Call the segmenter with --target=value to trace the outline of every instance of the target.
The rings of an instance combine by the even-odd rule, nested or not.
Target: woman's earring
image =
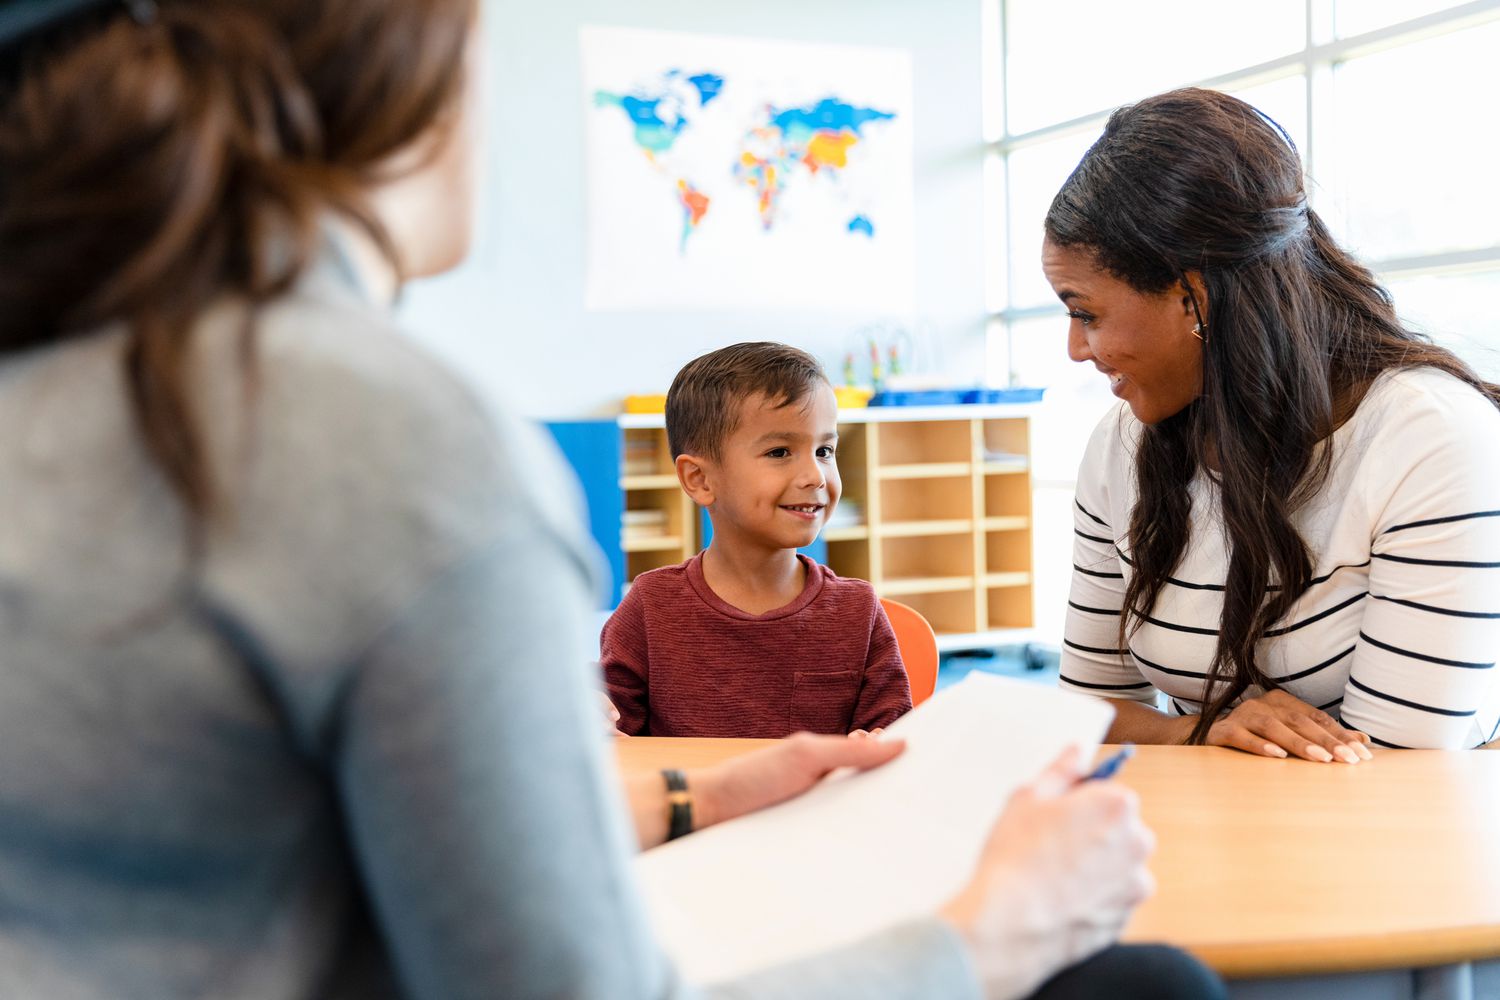
[[[1202,330],[1201,324],[1195,323],[1195,324],[1192,330],[1192,335],[1201,341],[1205,340]]]

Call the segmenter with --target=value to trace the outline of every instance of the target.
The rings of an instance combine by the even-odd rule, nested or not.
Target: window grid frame
[[[1302,152],[1305,172],[1312,177],[1329,175],[1327,144],[1320,141],[1331,109],[1334,69],[1343,62],[1500,19],[1500,0],[1475,0],[1344,38],[1335,37],[1334,0],[1304,0],[1305,25],[1303,49],[1267,61],[1180,85],[1236,91],[1301,74],[1306,104],[1306,132]],[[1009,158],[1011,153],[1080,132],[1100,129],[1115,108],[1111,107],[1016,134],[1009,133],[1008,0],[985,0],[985,25],[998,31],[998,64],[992,71],[1000,83],[1000,94],[991,97],[999,107],[985,112],[987,128],[998,126],[998,135],[987,135],[983,153],[986,164],[997,164],[1001,191],[985,190],[985,197],[999,200],[999,212],[986,212],[986,218],[1003,218],[1002,236],[993,244],[1001,258],[986,261],[987,336],[992,354],[997,348],[993,338],[1002,337],[1007,382],[1012,374],[1010,342],[1012,324],[1020,320],[1064,314],[1061,304],[1021,307],[1011,306],[1012,206]],[[1486,246],[1466,250],[1370,260],[1363,262],[1382,280],[1467,271],[1500,269],[1500,241]]]

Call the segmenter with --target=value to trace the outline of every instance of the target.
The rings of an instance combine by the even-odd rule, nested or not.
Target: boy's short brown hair
[[[725,439],[736,430],[740,401],[760,393],[779,407],[795,404],[805,399],[818,384],[830,384],[817,360],[802,350],[774,342],[750,342],[732,345],[696,358],[679,370],[666,396],[665,419],[669,445],[673,459],[685,453],[717,459]]]

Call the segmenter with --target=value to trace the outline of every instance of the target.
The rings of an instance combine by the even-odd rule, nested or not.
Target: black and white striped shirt
[[[1258,647],[1258,663],[1290,694],[1327,711],[1386,747],[1471,748],[1500,735],[1500,501],[1500,411],[1474,389],[1434,369],[1389,372],[1377,380],[1351,420],[1334,434],[1332,468],[1326,488],[1293,517],[1313,559],[1313,584]],[[1190,488],[1194,514],[1185,554],[1143,626],[1119,649],[1118,618],[1131,568],[1126,530],[1135,496],[1133,455],[1142,427],[1122,404],[1095,429],[1080,470],[1075,509],[1074,569],[1061,665],[1062,685],[1082,692],[1155,704],[1160,691],[1171,714],[1198,714],[1219,625],[1228,557],[1214,479],[1200,473]]]

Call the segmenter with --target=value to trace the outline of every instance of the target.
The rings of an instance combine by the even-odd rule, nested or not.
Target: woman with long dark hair
[[[0,996],[35,998],[660,998],[690,994],[656,946],[630,875],[630,850],[798,795],[836,766],[874,767],[901,751],[896,743],[806,736],[687,775],[616,780],[602,740],[590,674],[592,559],[576,513],[576,489],[534,428],[480,406],[466,386],[401,335],[390,309],[402,280],[451,268],[466,253],[472,208],[478,0],[0,0]],[[1151,844],[1128,790],[1078,779],[1078,761],[1061,760],[1008,806],[971,882],[937,914],[715,991],[743,997],[1024,996],[1058,973],[1044,995],[1063,998],[1133,978],[1138,996],[1221,996],[1202,967],[1167,949],[1106,948],[1151,885],[1143,863]]]
[[[1369,757],[1367,742],[1389,747],[1472,747],[1495,739],[1500,707],[1494,664],[1500,656],[1500,387],[1481,380],[1462,360],[1401,325],[1387,292],[1333,238],[1306,200],[1300,160],[1285,132],[1246,103],[1218,92],[1186,88],[1119,109],[1054,199],[1045,221],[1044,270],[1069,312],[1069,356],[1099,367],[1123,402],[1095,430],[1080,471],[1075,513],[1075,562],[1061,669],[1064,686],[1116,700],[1113,740],[1220,744],[1263,755],[1355,763]]]

